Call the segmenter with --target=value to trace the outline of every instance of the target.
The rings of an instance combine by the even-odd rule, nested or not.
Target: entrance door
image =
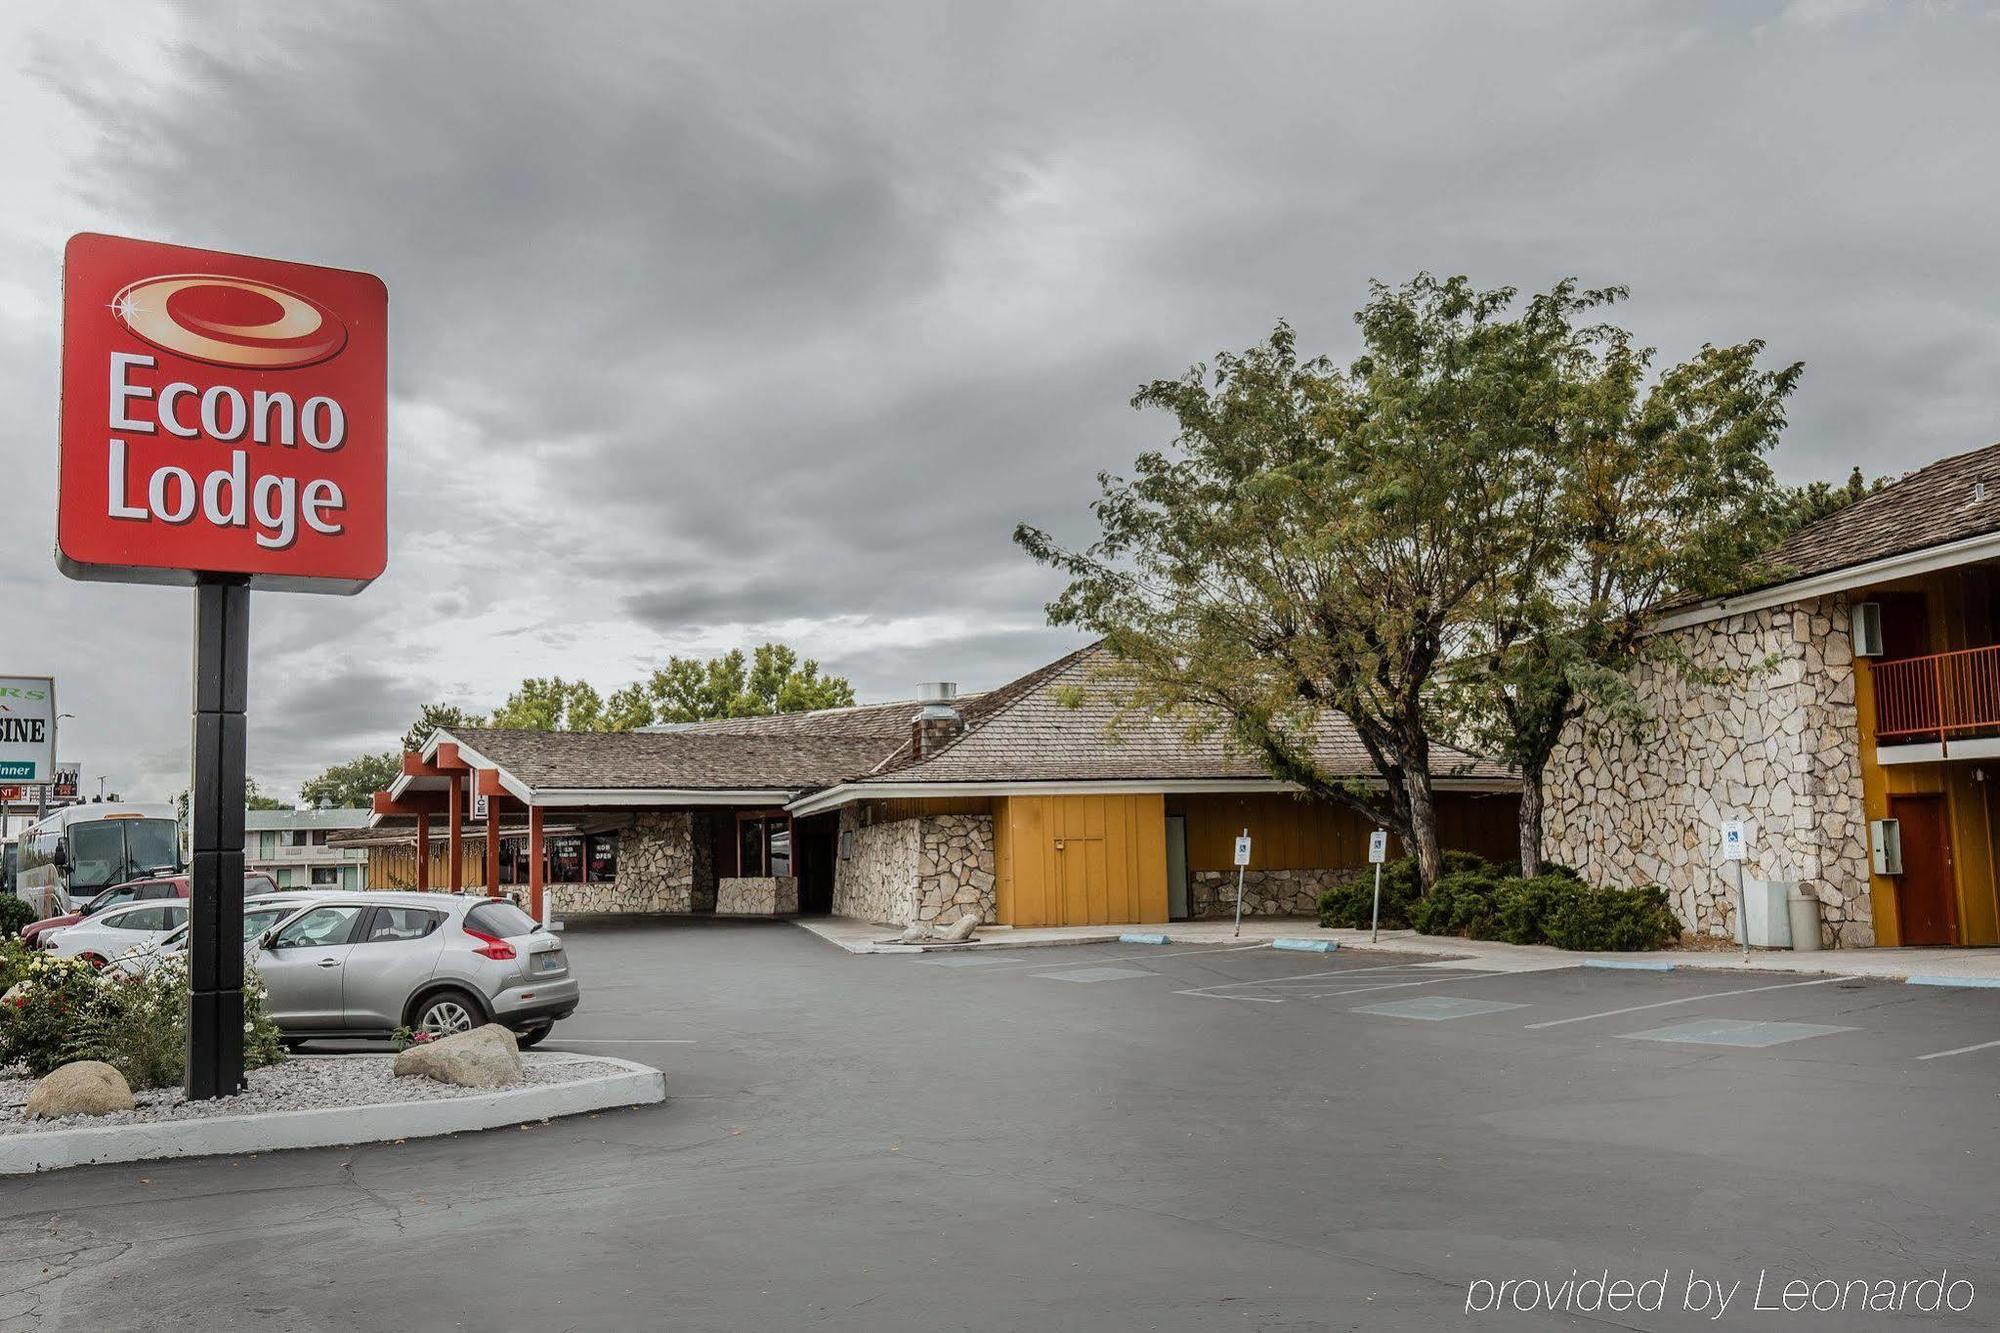
[[[1184,815],[1169,815],[1165,817],[1167,878],[1169,906],[1168,915],[1171,920],[1186,920],[1190,917],[1189,888],[1186,857],[1186,819]]]
[[[1904,872],[1898,879],[1897,898],[1902,945],[1952,945],[1958,943],[1952,844],[1942,795],[1891,796],[1889,815],[1899,821]]]
[[[1110,920],[1105,874],[1103,837],[1067,837],[1056,839],[1055,848],[1061,911],[1060,925],[1107,924]]]

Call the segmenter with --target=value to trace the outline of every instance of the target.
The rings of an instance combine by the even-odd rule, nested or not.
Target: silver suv
[[[561,941],[511,902],[481,896],[423,892],[331,891],[285,896],[299,907],[256,939],[246,954],[268,987],[267,1011],[289,1043],[314,1038],[386,1036],[403,1026],[439,1037],[495,1021],[517,1032],[521,1045],[532,1046],[578,1006],[580,995]]]

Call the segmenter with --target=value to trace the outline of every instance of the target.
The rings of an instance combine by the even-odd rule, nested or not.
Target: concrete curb
[[[0,1135],[0,1175],[18,1175],[88,1164],[251,1153],[427,1137],[494,1128],[617,1107],[664,1102],[664,1073],[650,1066],[611,1057],[586,1056],[573,1062],[620,1065],[618,1073],[455,1098],[75,1128]]]
[[[1582,967],[1619,970],[1658,971],[1671,971],[1676,969],[1676,963],[1660,961],[1613,960],[1590,958],[1581,961]]]
[[[1118,936],[1117,942],[1125,944],[1164,945],[1171,943],[1169,936],[1163,933],[1127,933]]]
[[[1905,978],[1905,984],[1912,985],[1966,988],[2000,989],[2000,978],[1960,977],[1933,975],[1913,975]]]
[[[1270,942],[1273,949],[1325,953],[1337,951],[1340,946],[1339,941],[1295,938],[1278,938]]]

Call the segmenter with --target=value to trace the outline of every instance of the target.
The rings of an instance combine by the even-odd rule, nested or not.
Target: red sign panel
[[[71,238],[66,251],[57,563],[73,578],[190,584],[197,573],[246,574],[254,587],[352,593],[386,568],[386,287],[373,275],[86,233]]]

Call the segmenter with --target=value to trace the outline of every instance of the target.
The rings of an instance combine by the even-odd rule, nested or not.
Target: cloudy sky
[[[389,573],[362,596],[256,598],[250,771],[285,793],[327,763],[389,745],[427,699],[490,707],[524,674],[564,674],[613,688],[667,657],[783,638],[853,679],[864,700],[907,696],[925,678],[991,686],[1070,646],[1040,620],[1053,583],[1009,542],[1020,519],[1083,538],[1094,475],[1167,438],[1164,425],[1125,406],[1135,385],[1293,321],[1307,347],[1347,356],[1366,283],[1427,269],[1536,288],[1567,274],[1634,287],[1625,321],[1668,356],[1756,335],[1808,368],[1778,465],[1789,479],[1893,472],[2000,438],[2000,14],[1991,4],[1853,0],[1686,3],[949,4],[121,4],[11,0],[0,20],[0,172],[0,671],[60,676],[64,756],[128,794],[162,799],[185,782],[190,593],[66,582],[52,564],[60,248],[72,231],[99,230],[374,271],[392,291],[392,552]]]

